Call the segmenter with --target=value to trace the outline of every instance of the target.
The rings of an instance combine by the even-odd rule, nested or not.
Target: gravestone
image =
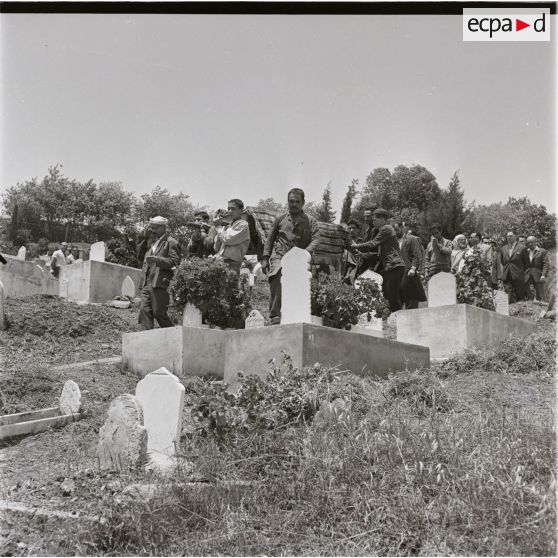
[[[434,307],[457,304],[456,287],[456,279],[453,274],[445,272],[440,272],[431,277],[428,283],[428,307]]]
[[[248,316],[245,321],[245,329],[247,329],[263,327],[265,324],[264,318],[261,313],[257,310],[252,310]]]
[[[281,324],[298,323],[302,322],[311,323],[311,294],[310,290],[311,280],[311,273],[309,269],[311,257],[307,251],[298,247],[294,247],[283,256],[281,264],[282,268],[281,284],[282,292]]]
[[[60,415],[66,415],[79,413],[81,408],[81,393],[78,384],[72,380],[69,380],[65,382],[59,401]]]
[[[371,270],[366,270],[360,275],[356,278],[355,283],[355,287],[358,288],[357,282],[366,279],[371,280],[377,283],[378,287],[382,288],[381,287],[383,283],[383,276]]]
[[[120,396],[113,400],[109,408],[107,419],[99,432],[99,442],[97,448],[97,453],[100,469],[116,470],[122,472],[138,469],[146,462],[147,450],[147,430],[144,425],[142,405],[134,395],[127,394]]]
[[[105,262],[105,244],[102,240],[91,245],[90,252],[90,260],[94,261]]]
[[[0,330],[5,330],[6,328],[6,317],[5,313],[4,296],[4,288],[2,283],[0,280]]]
[[[163,469],[172,464],[172,459],[178,451],[181,431],[185,389],[176,376],[171,374],[166,368],[162,367],[157,370],[146,375],[136,386],[136,396],[142,406],[144,414],[144,423],[148,433],[148,441],[147,448],[151,462]]]
[[[26,248],[25,246],[21,246],[18,251],[17,257],[20,261],[21,260],[25,261],[26,257]]]
[[[128,297],[131,299],[135,298],[136,291],[134,283],[128,274],[122,282],[121,291],[122,296]]]
[[[184,308],[183,315],[183,326],[192,327],[202,327],[202,314],[200,310],[194,304],[187,303]]]
[[[68,297],[68,284],[69,282],[67,277],[63,274],[62,275],[59,279],[59,297],[62,298],[67,299]]]
[[[495,290],[494,293],[495,310],[497,313],[509,316],[509,298],[508,294],[504,291],[500,290]]]

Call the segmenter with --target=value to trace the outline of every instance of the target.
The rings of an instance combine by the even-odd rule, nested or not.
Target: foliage
[[[224,328],[243,328],[245,320],[250,310],[249,293],[245,290],[239,288],[239,277],[222,262],[203,259],[195,257],[184,261],[177,269],[171,282],[169,289],[178,307],[182,310],[187,302],[199,308],[205,320],[211,325]]]
[[[343,201],[340,219],[340,223],[347,223],[351,218],[351,209],[353,201],[357,195],[358,179],[352,179],[351,183],[348,187],[348,189]]]
[[[317,217],[318,221],[329,223],[333,223],[335,219],[335,213],[332,208],[331,193],[331,183],[328,184],[324,190],[322,197],[322,201],[318,208]]]
[[[462,270],[456,275],[457,295],[457,303],[464,303],[490,310],[495,310],[494,298],[490,287],[486,279],[490,276],[489,265],[482,257],[479,249],[470,250],[465,253],[463,260],[464,264]]]
[[[319,408],[322,401],[332,401],[338,398],[361,402],[362,398],[357,386],[345,380],[341,382],[341,373],[334,369],[317,364],[307,367],[295,367],[290,356],[285,354],[280,362],[270,361],[270,370],[264,377],[255,375],[245,376],[239,372],[239,387],[237,393],[231,393],[225,384],[199,380],[189,385],[187,389],[197,403],[191,412],[199,435],[214,435],[220,438],[256,431],[273,429],[291,424],[301,424],[310,422]]]
[[[519,234],[527,236],[534,235],[538,238],[539,245],[548,249],[556,246],[556,216],[548,212],[545,206],[532,203],[528,198],[509,198],[505,204],[500,202],[488,205],[473,205],[468,212],[465,220],[464,229],[471,231],[479,231],[483,234],[493,237],[501,244],[505,241],[506,231],[514,229]]]
[[[110,263],[114,263],[130,267],[138,267],[138,264],[136,252],[136,243],[137,237],[125,234],[123,234],[117,237],[109,239],[106,243],[106,261]]]
[[[283,203],[278,202],[271,197],[263,199],[259,200],[257,206],[256,204],[256,209],[263,210],[267,211],[271,213],[283,213],[287,211],[287,205]]]
[[[367,280],[361,280],[359,289],[345,283],[337,276],[320,273],[317,279],[313,277],[311,285],[311,311],[313,315],[325,317],[335,327],[341,329],[350,329],[350,325],[356,325],[361,315],[367,313],[369,321],[373,316],[382,317],[389,315],[381,290],[375,281]]]

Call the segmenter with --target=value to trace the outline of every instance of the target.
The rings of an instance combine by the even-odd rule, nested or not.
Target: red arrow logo
[[[521,20],[516,18],[516,32],[524,29],[531,26],[527,23]]]

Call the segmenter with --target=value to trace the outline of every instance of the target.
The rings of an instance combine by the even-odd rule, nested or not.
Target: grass
[[[319,425],[313,421],[314,405],[282,422],[255,421],[266,427],[193,430],[185,423],[182,436],[183,470],[167,480],[147,472],[126,476],[96,472],[94,457],[98,431],[112,397],[133,390],[138,378],[111,365],[56,372],[47,368],[72,341],[69,336],[37,336],[37,342],[16,343],[17,352],[6,355],[10,374],[2,387],[9,406],[21,399],[31,409],[57,395],[65,379],[77,380],[89,411],[82,421],[57,430],[14,441],[0,451],[0,457],[7,464],[2,473],[6,487],[0,497],[83,512],[101,519],[37,522],[20,517],[8,530],[0,531],[0,548],[3,555],[328,555],[362,556],[367,555],[442,556],[460,555],[545,556],[556,555],[555,446],[554,409],[555,330],[552,324],[543,321],[537,332],[525,340],[511,339],[488,351],[469,351],[427,370],[399,373],[380,381],[338,374],[318,398],[342,396],[351,410]],[[107,308],[107,315],[80,338],[79,355],[95,355],[101,342],[116,345],[106,328],[133,328],[135,314]],[[157,485],[154,499],[126,498],[123,489],[132,482]],[[206,384],[187,383],[187,403],[191,406],[209,392]],[[277,408],[294,408],[270,383],[260,386]],[[71,498],[60,497],[59,481],[66,476],[74,479],[77,493]],[[313,376],[302,374],[300,385],[290,383],[285,397],[293,398]],[[9,488],[19,477],[24,485],[16,490]],[[266,404],[253,407],[255,413],[266,413]],[[4,342],[12,340],[13,331],[1,334]],[[56,350],[54,355],[43,353],[50,345]],[[34,304],[46,306],[51,302],[38,300]],[[81,312],[72,306],[60,309]]]

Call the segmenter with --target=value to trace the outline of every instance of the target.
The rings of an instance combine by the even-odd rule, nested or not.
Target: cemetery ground
[[[537,332],[525,339],[509,339],[492,350],[470,351],[421,371],[399,373],[377,382],[315,367],[286,383],[276,379],[259,385],[258,397],[251,400],[251,421],[243,408],[226,398],[218,384],[181,378],[187,390],[178,472],[168,479],[149,471],[123,475],[98,471],[95,456],[98,435],[112,398],[133,392],[140,378],[114,362],[70,364],[120,355],[122,332],[137,331],[137,306],[127,310],[100,306],[80,306],[52,297],[38,296],[5,301],[10,328],[0,335],[5,360],[1,365],[2,415],[53,406],[66,379],[79,383],[85,415],[80,421],[31,436],[5,440],[0,448],[0,500],[12,502],[12,511],[0,511],[0,553],[5,556],[50,555],[490,555],[555,555],[555,331],[553,322],[538,320]],[[542,308],[534,302],[511,305],[511,314],[535,321]],[[349,406],[325,406],[315,415],[319,401],[344,398]],[[253,296],[265,316],[265,284]],[[191,408],[203,399],[205,412],[192,417]]]

